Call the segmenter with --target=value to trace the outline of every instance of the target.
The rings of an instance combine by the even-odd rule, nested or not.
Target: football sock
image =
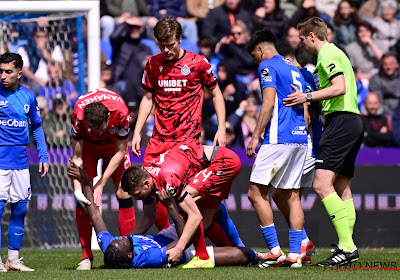
[[[224,231],[218,223],[214,222],[213,223],[209,228],[204,231],[206,237],[207,237],[213,242],[215,246],[220,247],[228,246],[232,246],[232,244],[229,240],[227,236]]]
[[[249,247],[246,248],[248,248],[250,252],[250,255],[249,262],[247,263],[251,264],[254,260],[256,256],[255,252]]]
[[[194,235],[192,241],[193,244],[195,248],[196,252],[195,256],[198,256],[200,259],[205,260],[206,260],[210,258],[207,252],[206,248],[206,244],[204,234],[203,222],[201,222],[198,229]]]
[[[156,211],[157,209],[156,215],[156,219],[155,224],[159,231],[160,231],[169,227],[170,225],[170,223],[168,217],[168,213],[164,205],[160,202],[159,203],[158,201]]]
[[[304,226],[303,225],[302,234],[302,238],[301,245],[303,246],[307,246],[309,243],[309,239],[306,231]]]
[[[272,254],[276,254],[279,253],[280,247],[274,223],[270,225],[265,227],[260,226],[264,239],[266,242],[268,247]]]
[[[324,205],[329,216],[336,230],[339,240],[339,245],[344,251],[351,252],[354,248],[354,243],[351,236],[349,228],[349,224],[346,209],[342,201],[335,191],[320,201],[324,204]]]
[[[239,247],[245,247],[244,243],[243,243],[235,226],[233,222],[230,217],[225,205],[222,201],[220,205],[221,213],[221,219],[219,223],[222,229],[223,229],[227,236],[232,246]]]
[[[82,249],[82,260],[83,260],[87,258],[93,259],[93,255],[91,249],[92,223],[90,217],[88,215],[79,203],[78,204],[76,210],[76,218],[79,237]]]
[[[0,245],[1,243],[1,235],[2,237],[1,230],[1,222],[4,211],[4,209],[6,201],[4,200],[0,200]],[[1,260],[0,262],[2,262]]]
[[[19,258],[19,250],[14,250],[8,249],[8,251],[7,260],[10,261],[14,260]]]
[[[350,232],[351,235],[353,235],[353,230],[355,225],[356,219],[356,213],[353,200],[352,198],[344,201],[343,202],[343,203],[347,211],[348,220]]]
[[[132,230],[135,226],[136,221],[135,216],[135,209],[134,209],[132,197],[124,199],[117,199],[119,206],[118,220],[119,230],[121,236],[129,235]]]
[[[15,203],[10,203],[11,209],[11,213],[8,231],[8,250],[19,250],[21,246],[24,234],[24,220],[27,210],[27,200],[22,200]]]
[[[289,253],[288,257],[292,259],[293,259],[297,258],[300,254],[302,237],[303,235],[303,231],[301,230],[295,230],[289,229]]]

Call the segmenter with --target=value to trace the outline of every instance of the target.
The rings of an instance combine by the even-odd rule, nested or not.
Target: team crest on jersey
[[[118,128],[113,126],[113,127],[110,128],[109,131],[111,134],[116,134],[118,132]]]
[[[181,70],[182,75],[186,75],[185,76],[190,74],[190,69],[186,63],[181,69]]]
[[[24,109],[25,113],[28,113],[30,108],[30,106],[28,105],[24,105]]]
[[[163,68],[163,66],[159,66],[159,71],[162,72]]]

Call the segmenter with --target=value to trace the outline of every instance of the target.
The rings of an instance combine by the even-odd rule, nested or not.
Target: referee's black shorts
[[[326,118],[325,127],[320,141],[318,154],[316,160],[315,168],[330,170],[343,176],[352,177],[354,176],[355,162],[356,157],[363,141],[363,124],[361,118],[358,114],[347,112],[335,112],[327,115]]]

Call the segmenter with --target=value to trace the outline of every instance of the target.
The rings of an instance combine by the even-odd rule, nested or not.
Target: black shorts
[[[318,154],[316,160],[315,168],[330,170],[344,176],[350,177],[354,177],[355,161],[357,155],[363,141],[363,125],[361,117],[357,114],[346,112],[335,112],[327,115],[326,118],[325,127],[320,142]]]

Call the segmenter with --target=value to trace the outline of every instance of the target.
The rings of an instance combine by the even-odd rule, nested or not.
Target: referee
[[[347,264],[358,260],[359,254],[352,237],[356,216],[351,190],[351,179],[354,175],[355,160],[363,139],[363,125],[357,105],[357,92],[354,74],[350,61],[344,53],[333,44],[327,41],[327,25],[320,17],[313,17],[301,21],[297,27],[299,31],[302,46],[310,53],[318,56],[317,64],[314,74],[314,80],[319,91],[305,94],[299,91],[296,87],[292,86],[294,93],[290,94],[283,100],[287,107],[306,102],[315,101],[321,101],[323,113],[326,119],[325,127],[320,142],[320,146],[316,161],[316,170],[313,185],[314,190],[319,196],[336,230],[340,242],[336,247],[333,255],[317,264],[321,266],[335,266]]]

